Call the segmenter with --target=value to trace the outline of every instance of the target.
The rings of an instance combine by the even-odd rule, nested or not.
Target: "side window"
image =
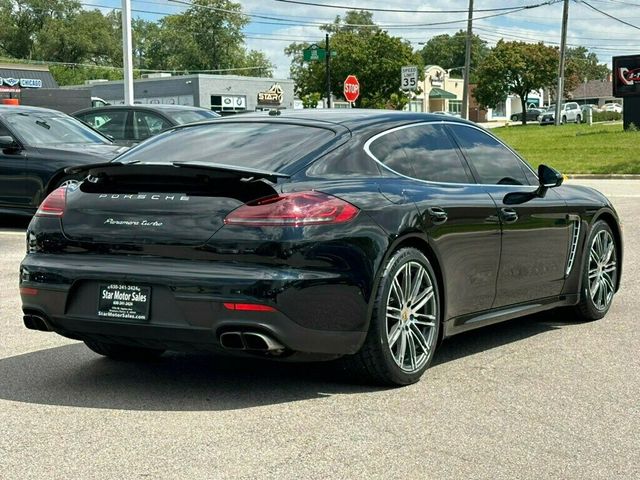
[[[392,132],[383,135],[372,142],[369,146],[369,150],[373,156],[389,168],[401,174],[412,177],[416,176],[411,164],[396,136],[396,132]]]
[[[117,140],[122,140],[126,139],[126,125],[127,111],[123,110],[117,110],[115,111],[91,112],[78,116],[79,119],[92,126],[102,133],[110,136]]]
[[[497,140],[488,134],[476,128],[463,125],[449,125],[470,163],[477,173],[479,182],[485,184],[520,185],[529,185],[525,174],[523,162]]]
[[[12,136],[8,129],[1,123],[0,124],[0,136]]]
[[[137,140],[143,140],[149,137],[157,134],[163,130],[172,126],[171,123],[159,116],[153,113],[142,111],[134,111],[134,138]]]
[[[459,183],[472,183],[471,177],[468,173],[464,160],[459,153],[458,149],[453,143],[443,125],[433,124],[423,124],[398,130],[395,134],[412,166],[415,173],[415,178],[436,182]]]

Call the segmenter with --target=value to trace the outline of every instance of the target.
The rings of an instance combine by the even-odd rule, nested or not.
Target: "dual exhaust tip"
[[[224,332],[219,336],[220,344],[225,348],[231,350],[241,350],[253,352],[261,352],[278,354],[284,352],[286,347],[268,335],[256,332],[246,332],[231,331]]]
[[[43,316],[35,314],[25,314],[23,317],[23,321],[26,328],[34,330],[49,332],[53,331],[53,329],[50,325],[47,319]]]

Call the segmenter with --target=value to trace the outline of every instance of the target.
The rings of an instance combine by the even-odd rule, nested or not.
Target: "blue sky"
[[[344,15],[345,10],[279,2],[275,0],[248,0],[239,2],[247,14],[254,15],[245,29],[247,48],[263,51],[276,67],[275,77],[286,78],[289,72],[289,59],[284,53],[284,47],[295,41],[317,41],[324,37],[315,24],[331,22],[337,15]],[[633,25],[626,25],[591,9],[585,2],[570,0],[568,42],[569,46],[581,45],[596,53],[600,61],[610,65],[612,56],[640,53],[640,0],[587,0],[587,4]],[[407,39],[417,49],[432,36],[445,33],[451,34],[466,27],[466,12],[455,13],[451,10],[464,11],[468,6],[468,0],[405,0],[401,1],[371,0],[364,2],[353,0],[309,0],[318,4],[329,4],[371,8],[412,10],[409,12],[374,12],[374,21],[391,34]],[[551,4],[490,18],[474,20],[474,32],[492,45],[502,37],[506,40],[543,41],[550,45],[559,45],[562,10],[562,2],[551,0]],[[133,16],[156,21],[166,14],[183,12],[187,7],[188,0],[132,0]],[[487,9],[526,6],[544,3],[544,0],[517,0],[511,1],[475,0],[475,9]],[[99,8],[104,11],[122,6],[121,0],[83,0],[86,9]],[[491,15],[487,12],[476,12],[475,17]],[[264,19],[259,16],[275,17],[286,21]],[[446,25],[424,25],[441,22],[454,22]],[[426,9],[433,13],[416,13]]]

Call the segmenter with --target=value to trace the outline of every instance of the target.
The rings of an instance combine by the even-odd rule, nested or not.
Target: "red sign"
[[[359,82],[355,75],[348,75],[344,82],[343,91],[345,99],[350,102],[355,102],[359,96],[360,92],[360,87]]]

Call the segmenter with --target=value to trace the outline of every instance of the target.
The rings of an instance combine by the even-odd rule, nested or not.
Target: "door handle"
[[[431,218],[431,219],[434,224],[442,224],[448,220],[448,215],[446,211],[440,207],[432,207],[427,209],[427,212]]]
[[[502,208],[501,211],[501,217],[503,222],[508,224],[513,223],[517,221],[519,217],[516,211],[510,208]]]

